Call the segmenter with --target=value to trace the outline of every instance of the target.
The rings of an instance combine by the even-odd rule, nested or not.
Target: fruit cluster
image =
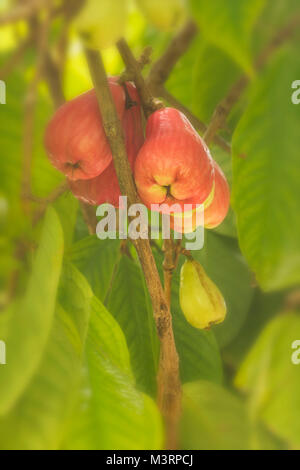
[[[139,96],[135,87],[130,81],[120,86],[117,77],[111,77],[109,81],[110,90],[123,128],[129,162],[133,171],[136,185],[142,202],[150,209],[155,210],[152,205],[158,205],[160,213],[169,212],[172,205],[171,220],[171,228],[177,231],[189,232],[195,230],[197,223],[197,210],[200,204],[204,206],[204,223],[207,228],[214,228],[222,222],[228,211],[230,194],[228,184],[222,170],[212,158],[206,145],[185,116],[179,111],[173,108],[165,108],[155,111],[147,121],[145,137]],[[112,159],[110,147],[104,131],[95,91],[92,90],[63,105],[56,113],[47,127],[45,138],[45,146],[49,157],[53,165],[67,176],[71,190],[76,197],[92,205],[108,203],[118,206],[120,191]],[[185,212],[186,204],[189,204],[189,213]]]

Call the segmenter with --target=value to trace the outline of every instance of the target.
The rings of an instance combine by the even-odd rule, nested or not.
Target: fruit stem
[[[158,376],[158,401],[166,426],[166,449],[176,449],[177,445],[178,427],[181,410],[181,387],[179,375],[179,361],[176,349],[172,325],[172,318],[170,310],[160,279],[150,244],[149,239],[139,239],[133,241],[141,264],[152,303],[158,336],[160,341],[160,360]],[[101,55],[95,51],[87,49],[85,53],[95,89],[104,128],[112,152],[113,160],[122,195],[127,195],[129,204],[136,204],[139,200],[127,156],[122,127],[115,108],[108,84],[107,78]],[[141,95],[147,97],[147,91]]]

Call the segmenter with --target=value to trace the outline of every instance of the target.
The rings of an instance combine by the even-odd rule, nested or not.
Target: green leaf
[[[202,38],[196,37],[190,46],[188,50],[180,59],[176,64],[173,72],[168,79],[166,84],[168,91],[176,97],[183,104],[191,109],[193,108],[194,97],[193,88],[193,71],[195,67],[196,61],[199,54],[199,50],[202,51]]]
[[[210,44],[204,44],[199,50],[196,57],[196,62],[193,71],[193,97],[192,108],[196,115],[205,122],[209,122],[215,108],[227,93],[230,87],[241,73],[239,68],[233,60],[225,53],[220,49]]]
[[[262,289],[271,290],[288,287],[300,281],[300,239],[298,235],[300,228],[299,208],[300,202],[300,170],[299,159],[300,137],[299,131],[300,121],[299,108],[291,102],[292,91],[291,83],[300,73],[300,61],[299,56],[294,49],[285,49],[279,54],[253,88],[249,107],[235,131],[233,143],[233,206],[236,211],[240,244],[242,251],[255,273]]]
[[[230,155],[229,155],[219,147],[214,146],[211,151],[213,157],[221,167],[227,179],[230,188],[232,188],[232,160]],[[213,231],[222,235],[228,236],[232,237],[237,238],[237,233],[235,213],[234,212],[231,205],[230,205],[228,213],[223,222],[217,227],[213,229]]]
[[[252,73],[251,56],[251,42],[253,30],[256,22],[265,4],[265,0],[238,0],[228,0],[225,2],[222,0],[214,0],[212,3],[205,0],[190,0],[191,9],[194,16],[200,27],[202,33],[206,40],[223,50],[230,56],[249,73]]]
[[[298,0],[274,0],[271,2],[267,2],[258,23],[254,40],[259,53],[266,44],[272,40],[279,30],[285,27],[290,22],[291,18],[296,17],[300,13],[299,2]],[[297,42],[297,36],[293,39]]]
[[[78,210],[78,200],[69,192],[65,192],[53,205],[55,209],[59,216],[62,226],[64,232],[65,248],[66,250],[72,243],[75,227]]]
[[[130,353],[131,361],[135,377],[138,385],[142,390],[154,395],[156,388],[156,376],[158,357],[158,341],[152,312],[146,292],[140,268],[132,261],[128,257],[124,256],[121,260],[115,277],[108,301],[108,308],[120,325],[125,335]]]
[[[245,320],[249,309],[254,291],[251,285],[251,274],[237,246],[236,240],[220,236],[210,231],[205,231],[204,247],[202,250],[193,252],[192,256],[201,263],[208,275],[218,287],[223,294],[227,307],[227,317],[223,323],[214,327],[213,330],[217,338],[219,344],[223,347],[231,341],[237,335]]]
[[[300,339],[300,313],[285,313],[273,320],[264,330],[242,365],[235,379],[235,385],[249,395],[249,406],[254,416],[259,418],[280,438],[287,440],[292,447],[300,448],[300,424],[297,412],[300,407],[300,382],[299,365],[292,363],[292,354],[296,351],[292,347],[293,342]]]
[[[73,244],[67,256],[87,278],[92,288],[94,293],[100,300],[104,301],[109,289],[114,276],[114,272],[118,264],[120,257],[120,244],[118,240],[100,240],[95,236],[89,236]]]
[[[187,384],[183,387],[183,413],[181,427],[181,448],[191,450],[247,450],[250,446],[250,425],[246,410],[242,402],[230,392],[218,385],[212,383],[199,381]]]
[[[40,244],[34,261],[32,271],[24,298],[18,306],[13,315],[5,339],[7,347],[7,366],[1,369],[0,382],[0,416],[10,410],[23,391],[28,385],[39,365],[43,355],[52,326],[57,289],[61,270],[63,250],[63,233],[58,217],[53,209],[49,208],[46,215],[43,227]]]
[[[1,190],[13,200],[18,200],[20,191],[22,164],[22,150],[23,140],[22,123],[24,119],[24,98],[26,94],[28,84],[25,80],[25,71],[13,73],[9,78],[9,84],[7,87],[7,93],[6,104],[0,106],[1,138],[1,149],[0,172]],[[38,196],[43,197],[48,195],[51,191],[61,180],[62,176],[50,163],[45,154],[43,142],[45,127],[53,111],[50,104],[42,93],[38,93],[38,98],[35,119],[32,167],[32,179],[33,193]]]
[[[239,333],[230,344],[223,349],[222,354],[223,358],[230,366],[233,370],[240,366],[246,355],[254,344],[258,336],[266,325],[274,316],[278,314],[278,309],[284,303],[286,292],[282,292],[262,293],[258,288],[254,294],[253,300],[247,315],[247,317]]]
[[[41,363],[31,382],[13,409],[0,422],[0,433],[1,449],[7,449],[52,450],[59,449],[63,438],[67,422],[74,406],[80,384],[81,374],[82,356],[87,329],[92,291],[84,278],[72,265],[66,265],[63,270],[59,291],[59,297],[61,304],[57,306],[51,334]]]
[[[90,450],[107,449],[127,450],[160,449],[162,445],[162,425],[160,416],[154,402],[135,388],[132,373],[129,366],[129,355],[122,331],[109,313],[98,300],[94,298],[91,322],[87,342],[86,361],[83,380],[81,399],[69,424],[69,433],[62,447],[68,449],[86,449]]]

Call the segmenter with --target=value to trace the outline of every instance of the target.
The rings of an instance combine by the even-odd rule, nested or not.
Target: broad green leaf
[[[132,367],[139,387],[143,390],[151,394],[155,394],[156,386],[156,374],[158,358],[158,342],[151,308],[144,289],[144,285],[141,271],[137,265],[127,257],[124,256],[121,260],[114,280],[107,304],[108,308],[120,325],[126,337],[131,359]]]
[[[70,250],[67,254],[68,258],[72,261],[85,276],[88,280],[96,296],[104,302],[110,288],[113,277],[120,258],[120,244],[118,240],[100,240],[95,236],[89,236],[73,244]]]
[[[172,302],[171,309],[173,320],[173,326],[176,345],[180,360],[180,369],[181,379],[183,383],[201,379],[213,381],[218,383],[222,381],[223,375],[222,365],[218,346],[213,332],[208,332],[199,330],[191,326],[184,317],[179,304],[179,295],[180,267],[183,260],[180,260],[180,263],[176,271],[173,275],[172,290]],[[157,256],[157,264],[160,272],[163,260],[161,256]]]
[[[194,16],[200,27],[201,32],[207,41],[215,45],[226,52],[230,56],[249,73],[252,73],[251,56],[251,40],[255,24],[262,11],[265,4],[265,0],[238,0],[240,1],[232,0],[216,0],[209,2],[205,0],[190,0],[191,9]]]
[[[251,431],[250,424],[245,407],[240,399],[219,385],[203,381],[186,384],[183,388],[183,413],[181,427],[181,448],[189,450],[246,450],[250,448],[250,439]]]
[[[227,307],[227,317],[223,323],[214,327],[213,330],[217,338],[219,345],[224,346],[230,342],[237,335],[245,320],[250,306],[253,294],[253,289],[251,286],[251,274],[238,248],[236,240],[218,235],[210,231],[205,231],[204,248],[200,251],[192,252],[193,257],[201,263],[208,275],[218,287],[223,294]]]
[[[90,327],[87,341],[86,360],[84,372],[81,399],[72,419],[69,424],[69,433],[62,447],[66,449],[110,450],[114,449],[125,450],[161,449],[162,444],[162,425],[160,416],[155,404],[149,397],[136,390],[129,364],[129,354],[123,334],[116,322],[98,300],[94,300]]]
[[[6,104],[0,106],[1,140],[0,178],[1,184],[1,190],[12,199],[18,199],[20,190],[23,152],[23,138],[22,125],[24,121],[24,100],[28,85],[24,78],[25,73],[17,72],[10,76],[7,86],[7,93]],[[42,197],[47,196],[56,185],[61,181],[62,177],[58,171],[52,167],[45,153],[43,143],[44,133],[46,124],[50,118],[53,110],[49,102],[41,92],[39,91],[35,117],[35,128],[33,140],[32,179],[33,193],[38,196]]]
[[[249,406],[253,415],[261,419],[278,437],[287,440],[294,448],[300,448],[300,425],[297,412],[300,408],[300,382],[299,365],[292,363],[292,355],[297,352],[292,346],[295,340],[300,340],[300,313],[284,313],[267,325],[243,363],[235,379],[236,386],[249,395]]]
[[[278,310],[283,304],[287,293],[283,292],[264,293],[257,289],[256,288],[251,305],[248,312],[247,317],[238,334],[229,345],[225,347],[222,352],[222,356],[226,363],[229,364],[232,369],[235,370],[239,367],[252,346],[255,344],[256,339],[269,321],[276,315],[278,314]]]
[[[259,53],[266,44],[272,40],[279,30],[285,28],[288,23],[296,16],[300,14],[300,6],[298,0],[274,0],[266,2],[263,12],[258,22],[254,37],[256,49],[257,49]]]
[[[216,146],[214,146],[211,150],[212,155],[222,169],[227,179],[230,188],[232,188],[232,160],[231,156],[224,152],[223,150]],[[212,230],[215,232],[224,235],[236,238],[237,236],[236,220],[234,212],[230,204],[229,210],[224,220],[220,225]]]
[[[192,108],[196,115],[205,122],[209,122],[214,110],[217,105],[224,97],[241,72],[239,68],[233,60],[222,50],[210,44],[204,44],[199,49],[193,71],[193,97]]]
[[[166,85],[169,92],[172,94],[181,102],[186,106],[192,109],[194,100],[193,85],[193,72],[199,54],[199,50],[202,51],[202,38],[196,37],[193,41],[188,50],[180,59],[175,66],[173,71],[168,80]]]
[[[33,265],[24,299],[20,302],[11,319],[5,339],[7,347],[7,365],[1,368],[0,375],[0,416],[10,410],[23,391],[29,384],[41,361],[52,326],[57,289],[61,270],[63,250],[63,233],[58,217],[53,209],[49,208],[45,218],[40,243]]]
[[[288,287],[300,281],[300,239],[298,235],[300,228],[299,206],[300,202],[300,169],[299,158],[300,136],[299,130],[300,122],[299,107],[291,102],[292,91],[291,84],[300,74],[300,59],[295,49],[285,49],[280,53],[253,87],[249,107],[235,131],[233,142],[233,206],[236,212],[241,249],[254,272],[263,290],[272,290]]]
[[[54,450],[60,448],[68,419],[75,404],[81,377],[82,356],[88,323],[92,293],[88,284],[82,275],[72,265],[66,265],[63,271],[59,289],[59,298],[60,302],[57,306],[51,334],[41,363],[30,384],[12,410],[0,422],[0,448],[5,449]]]

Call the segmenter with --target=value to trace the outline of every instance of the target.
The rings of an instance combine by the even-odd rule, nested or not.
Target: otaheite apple
[[[212,203],[205,209],[204,214],[204,223],[205,227],[210,229],[216,227],[222,223],[226,216],[228,212],[230,201],[230,189],[226,178],[222,170],[218,164],[214,160],[215,178],[215,186],[214,197]]]
[[[138,5],[150,23],[154,25],[158,28],[164,31],[168,31],[173,29],[181,23],[182,23],[186,15],[185,6],[185,0],[137,0]]]
[[[203,219],[201,222],[208,230],[216,227],[222,223],[228,212],[230,201],[230,189],[226,178],[220,166],[214,161],[213,162],[215,173],[214,188],[211,194],[204,203],[203,210],[204,210]],[[171,228],[176,231],[182,233],[188,233],[194,231],[197,227],[199,225],[197,219],[197,210],[194,210],[189,213],[184,213],[181,219],[178,215],[171,215],[170,224]],[[197,209],[201,211],[201,208]]]
[[[173,108],[166,108],[155,111],[150,117],[147,122],[145,142],[140,150],[136,160],[134,173],[136,185],[141,199],[150,209],[153,204],[165,204],[169,206],[178,206],[177,212],[183,211],[186,204],[190,204],[192,209],[203,203],[210,195],[213,189],[214,177],[213,161],[204,142],[185,116],[179,111]]]
[[[181,271],[180,288],[180,302],[181,308],[188,322],[196,328],[203,329],[209,329],[212,325],[220,323],[224,321],[227,309],[225,301],[219,289],[207,275],[202,266],[196,260],[187,260],[182,267]]]
[[[86,0],[83,7],[80,11],[75,20],[74,25],[87,46],[93,49],[102,49],[113,45],[118,39],[124,35],[127,21],[128,5],[127,0]]]
[[[88,180],[69,181],[70,188],[75,196],[79,199],[92,205],[99,205],[105,203],[109,203],[117,207],[119,206],[119,197],[121,194],[113,162],[113,160],[106,169],[98,177]],[[133,170],[133,165],[139,150],[143,144],[144,140],[140,101],[137,91],[134,85],[130,83],[126,83],[128,109],[126,109],[122,120],[128,160]]]
[[[102,173],[112,161],[112,156],[109,144],[105,134],[95,91],[91,90],[60,106],[47,127],[45,135],[45,148],[51,163],[71,180],[86,179],[91,179]],[[124,88],[117,83],[115,78],[109,78],[109,85],[120,120],[123,119],[126,99]]]
[[[190,233],[195,231],[198,226],[204,226],[205,217],[205,212],[212,202],[214,198],[215,190],[215,184],[213,184],[212,190],[210,194],[203,204],[200,204],[195,208],[191,210],[186,210],[180,213],[170,213],[170,228],[176,232],[181,233]]]

